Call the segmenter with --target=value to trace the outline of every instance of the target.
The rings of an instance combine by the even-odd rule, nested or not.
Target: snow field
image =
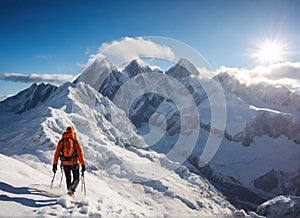
[[[74,199],[66,195],[64,177],[60,191],[58,188],[61,176],[59,170],[55,177],[53,189],[50,189],[51,176],[54,174],[50,172],[50,166],[46,167],[42,164],[37,164],[35,169],[25,163],[30,162],[29,155],[18,158],[23,160],[22,162],[10,157],[0,154],[0,163],[4,166],[1,169],[2,180],[0,184],[1,208],[0,216],[5,216],[10,211],[11,216],[26,216],[35,217],[40,215],[47,216],[87,216],[120,217],[131,217],[135,216],[142,217],[160,217],[165,215],[172,217],[177,216],[179,211],[184,216],[215,215],[221,212],[223,214],[230,214],[233,208],[209,185],[205,185],[210,189],[199,192],[198,186],[191,184],[187,181],[180,179],[177,174],[173,173],[159,181],[139,182],[133,182],[125,178],[120,178],[113,176],[101,171],[86,173],[86,179],[87,197],[81,191],[81,184],[80,182]]]

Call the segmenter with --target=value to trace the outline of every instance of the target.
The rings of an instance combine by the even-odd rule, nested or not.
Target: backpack
[[[64,133],[62,139],[62,144],[60,152],[60,157],[61,161],[69,161],[77,157],[78,155],[77,153],[75,144],[73,139],[69,138],[69,136],[68,135]]]

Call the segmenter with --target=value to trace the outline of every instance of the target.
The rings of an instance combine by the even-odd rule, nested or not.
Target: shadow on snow
[[[11,201],[22,204],[22,205],[30,207],[40,207],[51,206],[56,204],[56,199],[52,196],[43,191],[34,188],[22,187],[15,187],[3,182],[0,182],[0,190],[9,193],[19,195],[34,195],[41,196],[49,198],[50,199],[42,200],[37,200],[29,198],[23,197],[12,197],[5,195],[0,195],[0,200],[3,201]]]

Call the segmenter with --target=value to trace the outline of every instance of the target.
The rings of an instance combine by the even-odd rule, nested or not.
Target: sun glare
[[[250,56],[255,59],[255,61],[261,64],[265,65],[272,64],[280,62],[285,61],[285,57],[288,53],[286,44],[283,44],[275,40],[266,40],[257,43],[257,47],[254,51],[253,49],[250,53]]]
[[[262,60],[264,62],[273,63],[271,62],[276,62],[282,60],[282,51],[281,47],[273,42],[267,42],[261,46],[259,51],[258,54],[258,58]]]

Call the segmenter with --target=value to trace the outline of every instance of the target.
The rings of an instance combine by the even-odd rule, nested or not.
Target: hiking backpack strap
[[[63,153],[64,149],[64,139],[61,139],[61,143],[62,143],[60,150],[59,156],[61,161],[64,161],[64,157]]]
[[[77,153],[76,142],[75,144],[74,139],[70,139],[72,140],[73,152],[72,158],[73,157],[75,158],[78,157],[78,151]]]

